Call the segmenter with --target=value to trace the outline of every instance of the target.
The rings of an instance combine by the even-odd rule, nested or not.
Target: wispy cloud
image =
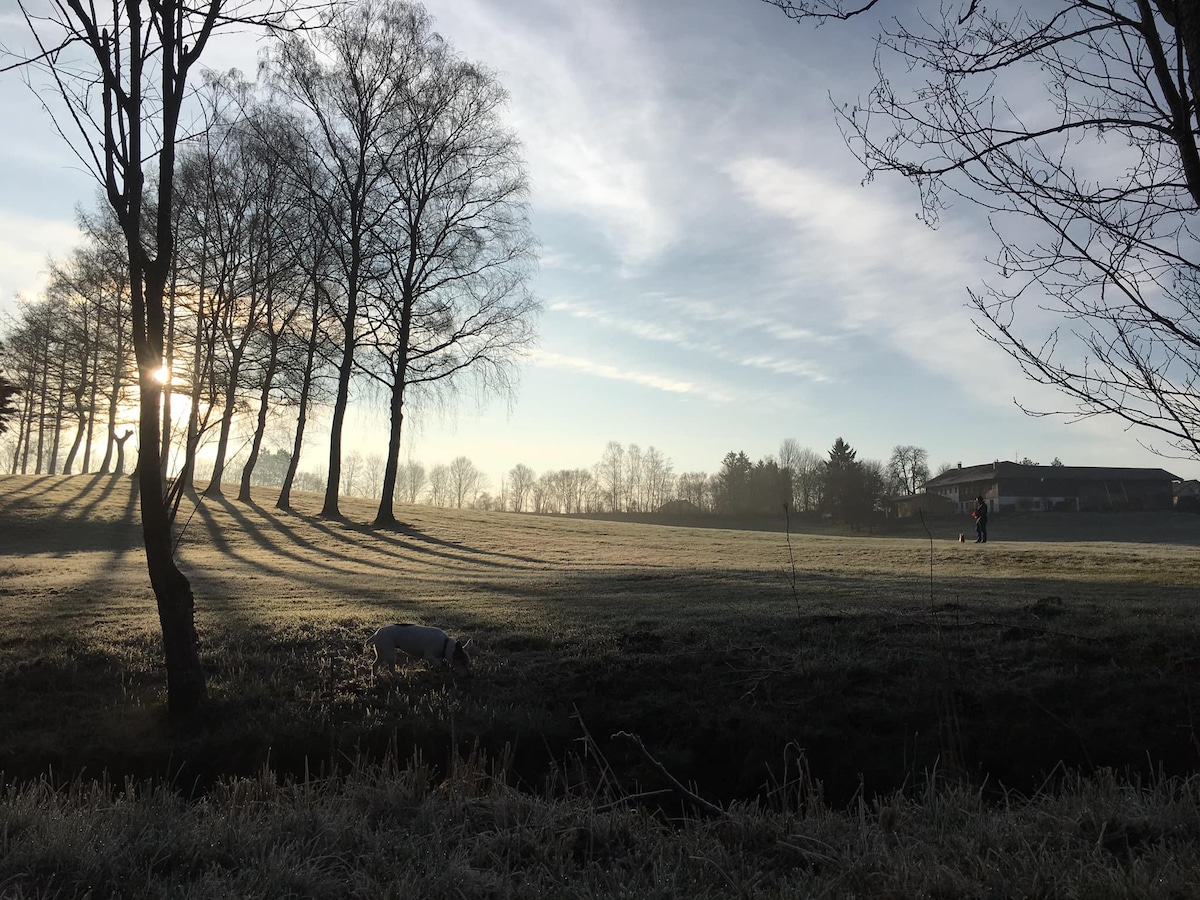
[[[45,287],[44,273],[48,247],[58,248],[57,253],[64,254],[81,241],[79,230],[69,222],[45,220],[10,214],[0,217],[0,298],[6,301],[18,294],[33,298]]]
[[[633,383],[671,394],[694,395],[719,403],[729,402],[731,396],[725,391],[704,386],[692,381],[597,361],[591,359],[539,349],[530,356],[530,363],[544,367],[577,372],[605,379]]]
[[[951,377],[963,390],[992,405],[1010,406],[1012,396],[1039,394],[999,349],[975,333],[967,307],[968,290],[990,274],[980,231],[931,230],[913,218],[913,196],[896,197],[882,185],[866,187],[774,159],[748,158],[729,165],[726,171],[741,195],[763,213],[785,220],[795,231],[787,258],[776,261],[783,276],[831,298],[823,312],[849,334],[864,334],[929,371]],[[971,371],[989,371],[987,379],[963,377]]]
[[[744,301],[733,303],[718,303],[711,300],[673,295],[663,295],[660,302],[692,321],[719,324],[738,331],[756,331],[780,341],[814,343],[830,343],[839,339],[836,335],[822,332],[814,328],[800,327],[791,322],[781,313],[763,311],[769,305],[760,298],[757,304],[749,304]]]
[[[578,301],[557,300],[548,305],[551,310],[588,320],[639,339],[667,344],[695,354],[699,357],[736,366],[819,382],[833,380],[828,367],[808,354],[802,356],[788,354],[788,347],[781,347],[778,353],[751,352],[742,348],[745,341],[723,339],[713,334],[712,324],[728,325],[733,332],[761,331],[760,335],[787,343],[795,343],[827,340],[806,329],[798,328],[746,311],[716,314],[715,308],[701,301],[691,302],[654,295],[653,300],[672,310],[669,323],[618,314]],[[684,312],[689,309],[700,310],[701,314],[690,318]],[[762,340],[753,340],[757,347]]]
[[[574,217],[603,236],[623,265],[638,266],[656,257],[677,239],[677,227],[669,211],[671,205],[656,198],[657,161],[671,158],[661,148],[664,105],[658,95],[655,53],[614,7],[547,0],[517,16],[506,6],[472,0],[452,4],[433,3],[432,9],[460,49],[498,69],[511,95],[511,122],[523,141],[533,178],[535,208]]]
[[[966,317],[963,308],[966,287],[977,283],[981,274],[982,251],[973,239],[961,237],[948,230],[933,231],[913,220],[913,197],[898,202],[881,186],[866,188],[774,159],[748,158],[729,165],[726,171],[743,197],[761,210],[789,221],[798,234],[792,250],[793,261],[811,278],[837,287],[835,307],[847,328],[867,328],[880,323],[902,341],[925,340],[960,332]]]

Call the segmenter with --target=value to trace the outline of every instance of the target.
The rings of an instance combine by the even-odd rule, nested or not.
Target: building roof
[[[1007,461],[998,461],[993,463],[952,469],[929,480],[926,484],[926,489],[931,490],[958,484],[999,479],[1015,479],[1052,477],[1057,480],[1096,481],[1180,481],[1179,477],[1159,468],[1092,467],[1024,465]]]

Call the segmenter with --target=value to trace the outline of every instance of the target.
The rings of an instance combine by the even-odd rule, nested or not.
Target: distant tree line
[[[446,507],[557,515],[612,513],[702,514],[736,518],[782,516],[786,507],[789,515],[824,517],[841,522],[860,523],[886,511],[888,497],[919,493],[930,476],[925,448],[897,444],[887,463],[858,459],[856,450],[839,437],[823,457],[792,439],[782,441],[779,453],[754,461],[743,451],[729,451],[716,472],[674,472],[672,461],[656,448],[609,441],[597,462],[586,468],[558,469],[539,473],[521,462],[505,473],[496,491],[481,469],[465,455],[430,467],[409,458],[398,465],[394,499],[398,502]],[[344,458],[344,494],[377,499],[381,490],[382,459],[377,455],[363,456],[355,450]],[[279,487],[291,460],[286,451],[263,454],[256,469],[255,484]],[[296,482],[300,489],[321,490],[325,483],[320,473],[300,472]]]

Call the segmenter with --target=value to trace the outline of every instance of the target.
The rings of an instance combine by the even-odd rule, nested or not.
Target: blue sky
[[[629,0],[428,0],[439,30],[462,53],[495,69],[510,93],[509,121],[524,143],[532,184],[533,223],[543,248],[535,289],[544,304],[539,345],[522,367],[519,391],[512,404],[477,398],[467,389],[452,410],[417,410],[404,453],[431,465],[465,453],[499,485],[499,476],[520,461],[539,471],[592,466],[609,440],[658,447],[680,471],[715,471],[729,449],[760,459],[789,436],[823,454],[840,435],[866,458],[886,459],[896,443],[924,446],[932,464],[1030,458],[1076,465],[1161,466],[1183,477],[1200,476],[1200,463],[1157,457],[1139,444],[1152,436],[1126,430],[1117,421],[1028,418],[1013,403],[1056,409],[1066,403],[1023,378],[1016,364],[975,334],[966,293],[992,273],[985,260],[994,245],[985,223],[970,207],[952,208],[935,232],[916,220],[916,194],[897,178],[862,184],[863,173],[838,134],[830,101],[852,102],[872,85],[872,21],[812,30],[758,0]],[[0,146],[0,308],[17,293],[37,293],[46,256],[65,253],[73,243],[72,210],[93,191],[28,91],[12,74],[0,78],[0,114],[11,126]],[[243,36],[215,46],[209,65],[254,71],[256,46]],[[384,451],[383,414],[364,408],[352,422],[363,452]],[[10,40],[18,23],[1,12],[0,40]],[[321,466],[325,448],[317,446],[309,467]]]

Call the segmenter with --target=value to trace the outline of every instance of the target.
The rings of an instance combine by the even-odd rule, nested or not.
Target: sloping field
[[[267,491],[251,506],[212,498],[182,512],[179,556],[192,580],[211,699],[201,720],[180,726],[165,719],[159,639],[128,478],[0,476],[0,835],[0,897],[338,898],[659,897],[1188,897],[1200,878],[1200,782],[1194,708],[1200,682],[1194,519],[1092,522],[1079,537],[959,545],[949,522],[935,538],[802,535],[406,508],[403,530],[372,530],[370,505],[347,500],[345,522],[317,520],[318,497],[299,498],[296,513],[277,512]],[[476,680],[410,664],[395,683],[373,684],[362,642],[376,625],[398,620],[433,622],[475,639]],[[707,817],[672,789],[661,771],[609,735],[633,731],[666,769],[725,810]],[[1165,536],[1166,543],[1129,540],[1131,526]]]
[[[180,512],[179,558],[193,585],[212,701],[205,726],[183,735],[163,721],[163,675],[131,481],[122,477],[0,477],[0,693],[0,766],[11,778],[46,770],[167,775],[202,785],[223,774],[253,772],[266,761],[294,772],[350,754],[421,751],[436,760],[456,742],[510,755],[517,776],[534,784],[589,731],[598,739],[618,730],[636,731],[670,770],[720,801],[765,795],[799,758],[832,799],[892,789],[937,765],[1027,789],[1059,766],[1191,769],[1197,760],[1191,706],[1200,680],[1200,656],[1195,652],[1200,578],[1194,545],[1171,543],[1082,541],[966,543],[957,540],[771,533],[405,507],[403,530],[371,529],[372,503],[347,499],[344,523],[318,520],[319,497],[299,496],[295,513],[277,511],[267,490],[251,506],[213,497]],[[430,622],[472,639],[478,677],[468,684],[413,663],[397,684],[374,685],[362,642],[376,626],[395,621]],[[630,760],[629,778],[652,777]]]

